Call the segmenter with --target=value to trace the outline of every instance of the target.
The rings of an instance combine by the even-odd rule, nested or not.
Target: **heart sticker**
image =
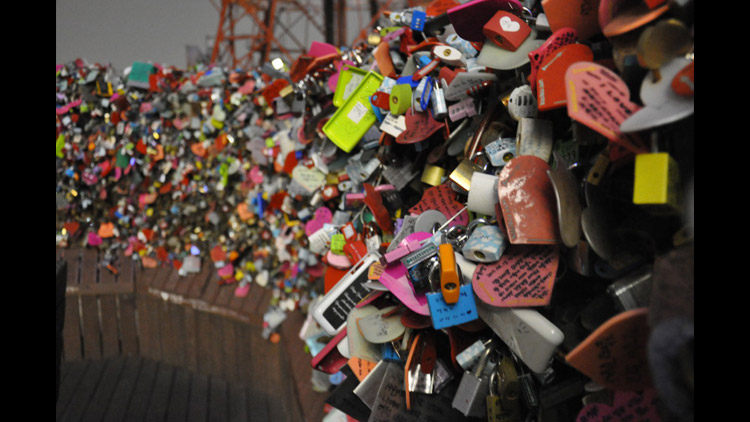
[[[516,32],[520,30],[520,25],[519,23],[512,20],[507,16],[503,16],[500,20],[499,22],[502,29],[507,32]]]
[[[659,414],[657,406],[658,402],[658,398],[654,389],[650,388],[643,391],[635,392],[630,392],[618,391],[614,392],[613,404],[612,406],[602,403],[594,403],[587,405],[581,409],[576,418],[576,422],[615,422],[638,421],[659,422],[662,420]]]
[[[630,101],[629,89],[623,80],[611,70],[593,62],[581,61],[570,66],[565,73],[565,79],[568,114],[571,118],[585,125],[603,135],[613,142],[635,153],[647,152],[637,136],[622,133],[619,126],[642,107]]]
[[[556,244],[560,242],[560,236],[557,223],[556,206],[556,200],[552,184],[546,172],[551,168],[545,161],[535,156],[527,155],[512,158],[498,176],[498,201],[500,205],[508,237],[512,244]]]
[[[305,228],[305,234],[309,237],[324,226],[332,221],[333,217],[331,210],[324,206],[321,206],[316,210],[312,219],[306,223]]]
[[[578,38],[576,29],[565,27],[556,31],[538,48],[529,53],[530,69],[530,73],[528,79],[529,83],[535,94],[537,86],[537,74],[540,66],[545,59],[563,46],[575,43]]]
[[[424,294],[416,295],[407,276],[407,271],[405,266],[399,260],[386,266],[381,275],[379,281],[408,308],[420,315],[430,315],[428,303]],[[399,244],[401,246],[413,241],[420,241],[428,239],[432,236],[430,233],[422,232],[415,232],[404,238]]]
[[[607,321],[595,330],[564,358],[572,366],[601,386],[618,391],[636,391],[651,387],[651,378],[647,355],[647,349],[650,332],[648,324],[648,308],[638,308],[617,315]]]
[[[297,165],[292,172],[292,179],[298,183],[306,190],[311,194],[325,183],[326,175],[314,168],[310,169],[303,165]]]
[[[560,48],[550,55],[542,62],[537,75],[537,92],[539,107],[539,111],[545,111],[558,108],[565,107],[568,100],[566,93],[566,80],[565,75],[569,67],[578,62],[589,62],[593,60],[593,52],[588,46],[581,44],[570,44]]]
[[[680,57],[669,62],[660,69],[660,78],[656,82],[652,74],[648,74],[641,85],[640,95],[645,107],[635,112],[624,120],[619,127],[620,131],[627,133],[642,131],[675,122],[689,116],[694,113],[694,97],[679,95],[673,88],[673,80],[687,67],[692,65],[693,61]],[[690,85],[682,85],[692,87],[692,82],[686,77]]]
[[[413,214],[421,214],[428,210],[439,210],[448,220],[463,208],[463,204],[455,200],[456,194],[448,183],[425,189],[422,197],[419,202],[409,209],[409,212]],[[466,225],[468,222],[468,212],[464,210],[457,218],[450,223],[448,227],[459,225]]]
[[[448,17],[456,32],[460,37],[468,41],[481,42],[485,42],[485,37],[482,31],[484,24],[499,10],[505,10],[511,12],[515,10],[519,11],[523,9],[523,5],[518,0],[473,0],[452,8],[447,11]]]
[[[412,109],[405,114],[406,129],[399,134],[396,138],[396,143],[403,144],[411,144],[423,141],[445,126],[444,123],[435,120],[430,111],[414,113]]]
[[[549,304],[559,263],[559,248],[554,245],[510,245],[498,261],[490,264],[478,264],[472,279],[472,283],[475,294],[486,304],[496,307],[525,307],[544,306]]]

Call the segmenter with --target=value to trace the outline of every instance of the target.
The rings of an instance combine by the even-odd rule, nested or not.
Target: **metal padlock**
[[[471,284],[460,285],[457,289],[458,293],[456,302],[452,304],[447,303],[442,292],[437,292],[434,287],[441,271],[439,261],[431,266],[429,273],[428,280],[432,292],[425,294],[428,304],[430,315],[434,329],[438,330],[466,323],[478,319],[477,305],[474,295],[473,288]],[[461,280],[461,275],[458,271],[458,280]]]
[[[425,112],[427,107],[429,103],[433,88],[432,82],[432,78],[426,77],[421,79],[414,91],[414,94],[411,99],[412,110],[418,112]]]
[[[453,171],[448,178],[465,191],[469,191],[471,186],[471,179],[474,172],[484,172],[488,166],[487,164],[481,165],[475,162],[474,160],[479,157],[483,157],[483,153],[479,152],[472,156],[471,159],[467,158],[462,159],[458,166]]]
[[[444,90],[440,87],[436,79],[434,79],[433,84],[432,97],[431,97],[433,117],[436,120],[441,120],[445,118],[448,114],[448,108],[446,103]]]
[[[491,142],[485,146],[484,150],[490,162],[493,167],[504,167],[516,154],[516,138],[501,138]]]
[[[509,244],[507,237],[496,224],[489,224],[483,219],[475,219],[469,226],[469,237],[461,250],[462,255],[467,259],[474,262],[487,263],[498,261]],[[480,226],[477,224],[485,224]]]
[[[477,417],[481,417],[486,408],[486,398],[489,385],[489,380],[483,377],[483,373],[491,355],[498,345],[493,341],[485,351],[481,359],[474,372],[465,372],[458,387],[451,406],[461,412],[464,416]]]
[[[500,397],[498,394],[498,382],[499,375],[497,371],[493,371],[489,379],[489,394],[486,399],[487,417],[488,422],[504,422],[508,420],[504,416]]]

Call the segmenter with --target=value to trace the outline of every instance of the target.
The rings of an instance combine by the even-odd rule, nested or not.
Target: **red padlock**
[[[524,21],[517,16],[504,10],[498,10],[495,14],[483,27],[483,33],[486,38],[490,40],[499,47],[509,51],[516,51],[521,44],[527,39],[531,32],[530,26]]]

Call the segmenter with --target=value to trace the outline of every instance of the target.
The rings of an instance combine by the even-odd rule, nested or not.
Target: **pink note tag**
[[[613,406],[603,403],[594,403],[587,405],[581,409],[576,418],[576,422],[603,422],[607,421],[612,422],[638,421],[659,422],[662,420],[658,412],[657,403],[658,399],[655,389],[650,388],[643,391],[633,392],[618,391],[614,392]]]
[[[501,172],[498,179],[498,201],[502,210],[502,214],[509,240],[513,244],[556,244],[561,242],[557,221],[556,200],[553,186],[547,174],[550,167],[544,160],[535,156],[523,155],[511,159]]]
[[[452,217],[464,207],[461,203],[455,200],[456,194],[448,183],[425,189],[421,200],[408,211],[413,214],[421,214],[427,210],[439,210],[448,220]],[[448,227],[452,227],[456,225],[466,225],[468,222],[468,213],[465,209],[457,218],[450,223]]]
[[[478,298],[491,306],[500,307],[525,307],[544,306],[549,304],[559,263],[559,248],[554,245],[510,245],[498,261],[490,264],[478,264],[473,276],[472,282],[474,291]]]
[[[421,315],[428,315],[430,314],[427,300],[425,294],[417,295],[407,277],[407,269],[399,260],[386,266],[381,275],[379,281],[406,306],[413,311]],[[422,241],[431,237],[431,233],[421,232],[415,232],[401,241],[398,245],[404,245],[409,242],[416,241]]]
[[[591,62],[578,62],[568,67],[565,76],[565,81],[568,113],[571,118],[587,126],[634,153],[640,153],[647,152],[636,134],[623,134],[620,129],[621,124],[642,107],[630,101],[630,95],[628,87],[620,77],[612,71],[598,64]]]

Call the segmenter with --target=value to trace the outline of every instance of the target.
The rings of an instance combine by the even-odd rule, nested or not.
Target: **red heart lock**
[[[489,17],[499,10],[516,11],[520,12],[523,8],[522,4],[516,0],[473,0],[452,8],[447,11],[448,17],[456,32],[460,37],[468,41],[482,42],[486,39],[482,30]]]
[[[444,123],[438,121],[433,118],[432,114],[429,110],[425,112],[413,112],[411,108],[405,115],[406,129],[400,133],[396,139],[396,143],[403,144],[411,144],[423,141],[431,136],[440,129],[444,127]]]
[[[588,46],[581,44],[570,44],[560,48],[550,55],[542,62],[537,75],[537,90],[538,108],[540,112],[558,108],[565,107],[567,100],[566,94],[565,75],[567,69],[572,65],[578,62],[589,62],[593,60],[593,52]]]
[[[521,44],[527,39],[531,32],[531,27],[524,21],[514,14],[499,9],[495,14],[483,27],[483,33],[485,37],[499,47],[509,51],[516,51]]]
[[[531,67],[528,79],[530,86],[536,95],[537,81],[537,76],[539,68],[544,60],[561,47],[574,43],[577,39],[577,31],[572,28],[564,27],[556,31],[538,48],[529,53],[529,58]]]

